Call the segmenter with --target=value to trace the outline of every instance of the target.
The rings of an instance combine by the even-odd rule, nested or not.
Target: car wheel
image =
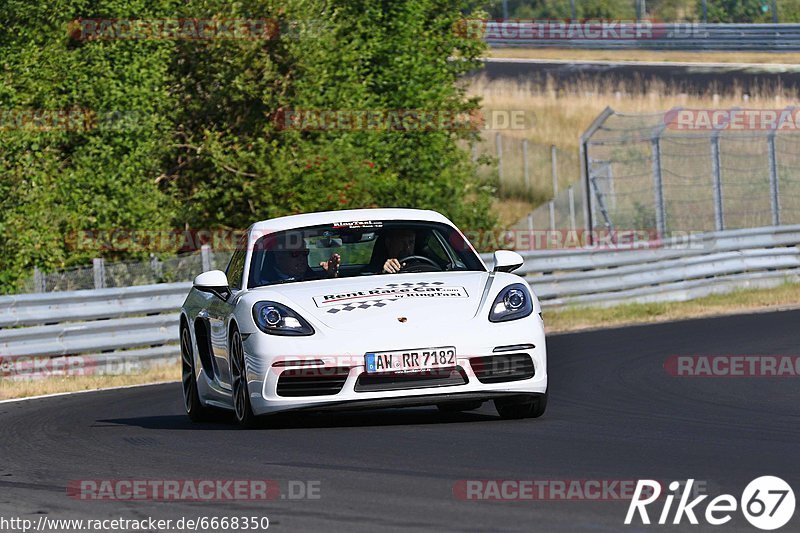
[[[548,397],[547,390],[544,394],[517,396],[494,399],[495,406],[501,418],[506,419],[537,418],[543,415],[546,409]]]
[[[452,413],[475,410],[481,407],[484,401],[476,400],[478,401],[470,401],[452,402],[437,404],[438,410],[443,413]]]
[[[195,422],[200,422],[208,419],[209,415],[209,409],[202,404],[200,399],[197,385],[191,336],[188,326],[182,325],[180,335],[180,343],[182,374],[182,383],[184,402],[186,412],[190,419]]]
[[[235,328],[231,337],[230,352],[230,357],[232,374],[233,388],[232,394],[233,398],[234,410],[237,421],[243,427],[251,427],[255,426],[256,418],[252,410],[250,401],[243,346],[240,333]]]

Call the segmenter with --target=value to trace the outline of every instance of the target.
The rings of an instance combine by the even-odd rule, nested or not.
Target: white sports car
[[[492,399],[501,418],[539,417],[544,413],[548,398],[545,337],[539,302],[522,277],[509,273],[523,264],[522,256],[512,251],[496,251],[491,272],[466,238],[447,218],[437,212],[408,209],[366,209],[295,215],[260,222],[250,227],[224,271],[209,271],[197,277],[181,311],[180,330],[185,408],[191,420],[203,420],[213,408],[233,410],[239,423],[250,427],[259,416],[286,411],[435,405],[443,411],[471,410]]]

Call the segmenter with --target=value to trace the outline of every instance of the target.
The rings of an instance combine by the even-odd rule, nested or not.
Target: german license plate
[[[454,347],[441,347],[424,349],[377,352],[370,352],[365,355],[365,362],[367,373],[402,372],[412,372],[456,366],[456,353]]]

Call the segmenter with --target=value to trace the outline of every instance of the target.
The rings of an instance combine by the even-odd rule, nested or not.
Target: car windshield
[[[308,227],[267,234],[259,238],[254,245],[249,275],[248,287],[253,288],[268,285],[332,278],[379,275],[390,273],[439,272],[448,271],[485,271],[483,264],[458,231],[446,224],[427,222],[389,221],[366,221],[364,222],[342,223]]]

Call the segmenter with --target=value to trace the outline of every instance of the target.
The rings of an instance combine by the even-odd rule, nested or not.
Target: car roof
[[[445,216],[435,211],[403,208],[372,208],[370,209],[361,209],[345,210],[300,214],[281,217],[258,222],[251,227],[250,232],[260,234],[269,233],[304,227],[337,223],[348,223],[373,221],[401,220],[438,222],[453,226],[452,222]]]

